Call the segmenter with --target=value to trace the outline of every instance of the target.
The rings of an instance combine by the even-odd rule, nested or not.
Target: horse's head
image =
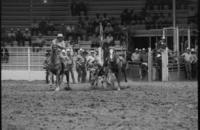
[[[56,44],[53,44],[52,47],[52,51],[55,52],[56,52],[58,48]]]

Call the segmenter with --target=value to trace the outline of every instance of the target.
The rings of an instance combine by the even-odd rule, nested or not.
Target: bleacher
[[[2,25],[6,26],[7,27],[26,26],[24,27],[30,26],[31,22],[31,18],[32,20],[34,19],[39,20],[44,17],[51,19],[54,23],[58,23],[75,24],[78,22],[78,16],[71,16],[70,13],[70,8],[71,0],[63,0],[49,1],[46,4],[42,3],[42,0],[6,0],[2,0]],[[89,0],[87,1],[88,11],[88,15],[91,17],[95,16],[96,13],[106,13],[110,16],[113,16],[120,20],[120,13],[126,8],[130,9],[134,9],[134,12],[140,12],[145,6],[146,0],[123,0],[123,2],[120,0]],[[187,24],[187,15],[188,9],[177,9],[177,23],[183,25],[183,24]],[[159,12],[167,13],[173,11],[170,9],[166,10],[153,10],[152,13],[161,13]],[[195,5],[196,0],[189,0],[191,1],[191,5]],[[140,30],[140,26],[139,28],[135,27]],[[31,2],[32,1],[32,5]]]

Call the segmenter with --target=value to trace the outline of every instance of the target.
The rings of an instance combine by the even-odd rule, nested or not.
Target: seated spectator
[[[107,25],[104,30],[105,33],[107,34],[111,33],[112,34],[114,30],[113,29],[113,28],[110,23],[107,23]]]
[[[193,23],[195,23],[195,19],[197,15],[196,14],[195,8],[192,6],[188,9],[188,23],[187,21],[188,24]]]
[[[18,46],[24,46],[24,39],[23,34],[19,28],[17,28],[17,31],[15,35],[16,35],[16,40],[18,44]]]
[[[39,31],[39,25],[35,19],[32,24],[31,22],[31,35],[33,36],[38,35]]]
[[[72,17],[73,16],[77,16],[79,11],[78,4],[77,6],[76,0],[73,0],[70,6],[71,12]]]
[[[152,23],[153,25],[153,20],[151,14],[148,14],[146,18],[145,16],[145,19],[146,29],[151,29]]]
[[[34,53],[36,51],[37,52],[42,49],[42,47],[45,45],[45,41],[46,42],[41,33],[39,33],[39,35],[34,42],[35,43],[32,43]],[[35,49],[36,46],[37,49]],[[40,48],[39,49],[39,47],[40,47]]]
[[[13,45],[13,43],[16,39],[16,35],[13,28],[11,28],[10,31],[9,33],[8,31],[7,38],[8,43],[10,43],[12,47]]]
[[[29,46],[31,46],[31,33],[28,28],[26,28],[24,34],[23,33],[24,41],[28,41],[29,42]]]

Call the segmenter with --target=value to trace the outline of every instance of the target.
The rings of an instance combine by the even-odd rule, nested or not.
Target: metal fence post
[[[152,57],[151,48],[149,46],[148,51],[148,80],[149,82],[152,81]]]
[[[31,75],[30,70],[30,65],[31,67],[30,60],[30,47],[26,48],[28,49],[28,71],[29,79],[28,79],[30,82],[31,78],[30,73]]]

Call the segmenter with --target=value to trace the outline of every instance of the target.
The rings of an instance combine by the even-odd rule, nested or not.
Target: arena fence
[[[43,69],[43,65],[45,58],[46,51],[50,49],[49,47],[42,48],[22,47],[7,47],[9,54],[9,59],[7,63],[2,62],[1,65],[2,69],[1,74],[2,72],[2,80],[44,80],[45,78],[45,70]],[[148,72],[146,76],[146,80],[150,81],[159,80],[159,78],[162,77],[160,80],[165,81],[178,80],[183,79],[184,81],[184,64],[182,63],[180,58],[177,58],[177,60],[174,60],[174,58],[168,57],[167,53],[163,54],[163,60],[162,64],[156,64],[153,60],[153,53],[150,47],[148,50]],[[130,62],[129,61],[129,65],[128,74],[131,79],[139,79],[139,65],[136,65]],[[173,52],[175,58],[176,57],[177,57],[175,52]],[[161,73],[163,74],[158,75],[159,71],[163,72]],[[76,73],[75,71],[75,75],[77,75]],[[176,61],[179,60],[179,62]]]

